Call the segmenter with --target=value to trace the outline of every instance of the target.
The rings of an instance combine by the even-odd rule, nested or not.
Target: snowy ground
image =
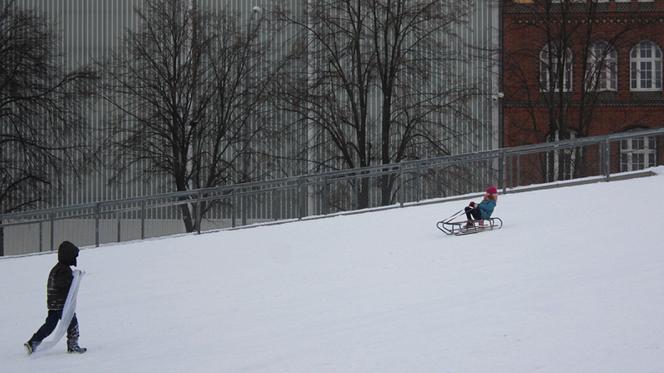
[[[81,251],[79,267],[89,272],[82,282],[78,305],[82,344],[90,351],[79,356],[65,354],[64,341],[41,357],[27,357],[22,346],[45,318],[45,281],[56,258],[55,254],[0,260],[0,371],[7,372],[304,372],[664,372],[664,197],[664,169],[655,177],[501,196],[495,214],[506,221],[503,230],[462,237],[446,237],[434,228],[434,223],[464,206],[455,202],[236,231],[149,241]]]

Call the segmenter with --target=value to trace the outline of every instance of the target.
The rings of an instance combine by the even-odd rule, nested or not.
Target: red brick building
[[[502,0],[502,27],[503,147],[627,131],[635,129],[664,127],[663,55],[664,51],[664,0]],[[619,149],[612,149],[620,159],[614,167],[618,172],[653,166],[660,155],[655,139],[636,139],[622,142]]]

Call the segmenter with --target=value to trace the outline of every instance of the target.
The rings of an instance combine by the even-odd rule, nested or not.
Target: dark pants
[[[49,310],[48,315],[44,323],[33,336],[30,340],[32,342],[41,342],[53,332],[62,316],[62,310]],[[79,336],[79,325],[75,313],[67,330],[67,342],[68,346],[77,345]]]
[[[465,207],[465,211],[467,218],[469,221],[476,220],[480,220],[482,219],[481,215],[481,211],[477,208]]]

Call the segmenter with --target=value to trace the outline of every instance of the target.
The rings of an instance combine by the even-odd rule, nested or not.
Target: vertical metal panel
[[[126,29],[137,29],[138,22],[134,9],[142,6],[143,0],[18,0],[17,5],[44,13],[62,37],[60,48],[67,69],[72,70],[84,65],[103,61],[114,51],[122,53],[122,37]],[[149,183],[138,177],[136,182],[124,177],[119,184],[109,185],[112,174],[111,168],[104,168],[100,172],[90,174],[79,187],[71,177],[68,181],[67,193],[54,201],[54,205],[68,205],[96,201],[154,194],[172,190],[166,177],[151,179]],[[470,103],[471,115],[478,120],[471,123],[451,115],[443,116],[439,119],[450,124],[450,130],[442,130],[438,135],[442,138],[452,138],[451,133],[456,131],[471,134],[454,140],[449,146],[453,154],[457,154],[490,149],[497,144],[491,140],[497,137],[495,124],[497,105],[493,105],[490,97],[480,97]],[[455,42],[455,46],[471,57],[472,52],[467,45],[473,45],[488,50],[497,48],[497,7],[493,1],[475,0],[475,8],[467,24],[458,26],[457,32],[463,37]],[[453,73],[463,72],[463,80],[479,85],[488,92],[493,93],[497,86],[495,73],[487,62],[471,58],[472,64],[456,62],[451,66]],[[216,11],[227,9],[249,17],[254,4],[268,9],[271,0],[199,0],[201,5]],[[306,129],[302,128],[281,142],[267,142],[266,146],[274,147],[276,155],[283,159],[291,158],[306,145]],[[104,133],[108,114],[113,110],[108,103],[98,102],[86,112],[93,133]],[[294,36],[295,30],[286,28],[281,34],[273,36],[277,52],[283,53]],[[307,0],[287,0],[283,3],[296,15],[303,17]],[[376,93],[370,112],[373,121],[379,123],[381,112],[379,104],[380,97]],[[255,123],[253,125],[278,126],[293,119],[287,113],[277,113],[275,123]],[[290,167],[290,175],[306,172],[306,165],[293,161]],[[380,129],[374,129],[370,134],[373,144],[380,143]],[[85,139],[89,145],[95,145],[97,140],[93,138]],[[106,152],[101,158],[110,159],[114,155]],[[465,83],[452,80],[451,84]],[[284,174],[273,174],[278,178]],[[285,212],[291,215],[297,211]]]

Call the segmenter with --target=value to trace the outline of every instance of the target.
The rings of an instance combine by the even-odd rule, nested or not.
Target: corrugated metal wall
[[[460,37],[458,47],[468,59],[455,62],[453,68],[453,76],[460,76],[468,81],[460,84],[475,85],[486,94],[473,100],[469,103],[471,116],[474,122],[460,120],[451,116],[441,120],[454,122],[453,130],[469,135],[457,138],[450,144],[452,154],[460,154],[496,148],[498,144],[497,104],[491,97],[497,93],[497,74],[495,53],[498,47],[499,34],[498,23],[498,1],[488,0],[474,0],[474,7],[467,24],[457,25],[455,31]]]
[[[104,60],[112,51],[121,52],[121,40],[124,30],[138,26],[133,9],[141,6],[142,0],[17,0],[20,6],[37,10],[45,14],[62,36],[61,50],[67,69]],[[156,178],[141,181],[140,174],[137,180],[121,179],[118,184],[108,185],[112,175],[111,168],[103,168],[99,172],[88,176],[80,187],[71,179],[71,186],[66,194],[57,198],[52,205],[68,205],[93,201],[116,199],[171,191],[169,180]],[[464,133],[461,137],[441,132],[439,136],[451,138],[449,146],[453,154],[489,149],[497,146],[497,105],[488,97],[474,99],[470,104],[475,122],[462,121],[452,116],[439,119],[453,124],[449,132]],[[459,43],[458,48],[465,48],[465,42],[484,49],[496,49],[498,27],[497,6],[491,0],[475,0],[475,9],[469,23],[460,27],[457,31],[463,42]],[[456,72],[462,72],[470,82],[479,85],[488,92],[495,92],[497,76],[488,63],[471,57],[476,51],[466,50],[471,63],[459,62],[451,68]],[[200,0],[201,6],[216,10],[226,7],[248,16],[255,4],[267,10],[272,2],[268,0]],[[291,134],[292,138],[270,143],[281,157],[287,157],[306,144],[306,128]],[[99,102],[87,114],[93,129],[99,133],[104,131],[105,119],[111,110],[107,103]],[[307,0],[288,0],[284,2],[294,14],[304,15]],[[293,30],[286,29],[279,35],[274,35],[275,45],[284,46],[293,36]],[[306,166],[300,162],[293,165],[286,173],[290,175],[306,172]],[[286,114],[278,114],[275,123],[254,123],[262,126],[269,125],[280,126],[278,122],[291,120]],[[98,140],[91,137],[87,142],[92,145]],[[113,154],[103,154],[102,158],[110,159]],[[379,111],[377,107],[374,115],[378,118]],[[377,131],[373,136],[380,136]]]
[[[121,38],[125,29],[137,27],[137,20],[132,9],[141,5],[141,0],[65,0],[61,1],[43,0],[18,0],[17,4],[23,7],[36,10],[46,16],[54,29],[61,37],[60,51],[66,70],[71,71],[82,66],[102,62],[113,51],[121,51]],[[86,177],[81,186],[72,178],[65,184],[70,185],[63,195],[55,196],[52,205],[56,206],[76,204],[99,200],[116,199],[149,194],[162,190],[159,185],[161,180],[153,180],[149,183],[131,182],[120,180],[117,186],[108,186],[113,171],[109,168],[102,168],[99,172]],[[86,114],[93,133],[103,134],[106,123],[105,119],[111,108],[108,103],[99,101],[88,109]],[[99,138],[86,138],[86,145],[98,146]],[[101,154],[101,159],[111,159],[111,154]]]

